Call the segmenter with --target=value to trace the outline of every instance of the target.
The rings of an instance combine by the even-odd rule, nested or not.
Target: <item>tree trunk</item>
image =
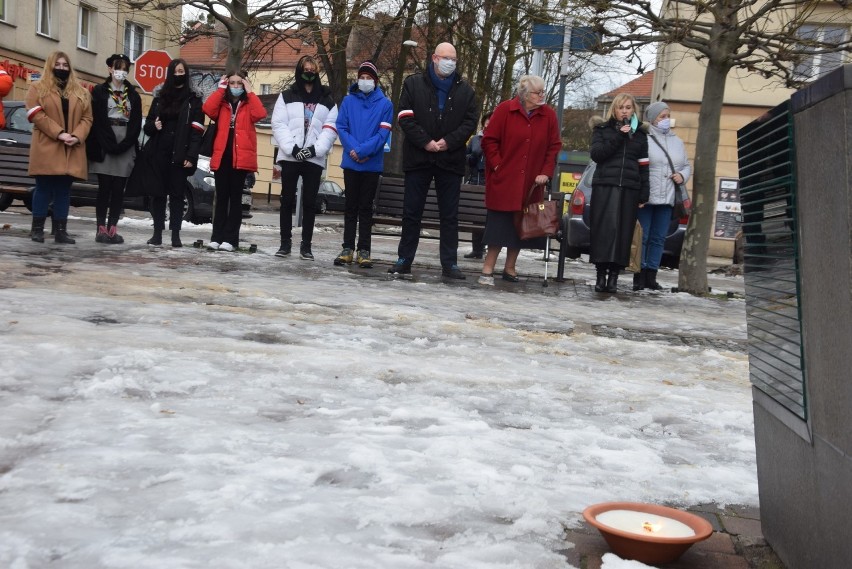
[[[226,73],[233,73],[242,69],[243,65],[245,40],[248,19],[249,21],[247,0],[234,0],[230,8],[230,16],[226,25],[228,30],[229,40],[228,56],[226,63]]]

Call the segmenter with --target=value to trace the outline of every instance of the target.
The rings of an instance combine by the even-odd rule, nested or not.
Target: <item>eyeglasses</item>
[[[537,91],[531,91],[530,94],[533,95],[539,96],[543,96],[545,92],[544,90],[541,90]]]

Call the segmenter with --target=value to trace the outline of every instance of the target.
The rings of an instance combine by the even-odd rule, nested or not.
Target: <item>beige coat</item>
[[[85,105],[75,96],[69,97],[68,128],[65,128],[61,101],[58,93],[50,92],[44,97],[40,97],[35,86],[31,86],[26,97],[29,121],[34,124],[33,136],[30,151],[28,171],[30,175],[67,175],[83,180],[88,178],[86,150],[84,142],[90,131],[92,124],[92,113],[91,104]],[[72,147],[67,146],[57,138],[64,129],[79,139],[80,143]]]

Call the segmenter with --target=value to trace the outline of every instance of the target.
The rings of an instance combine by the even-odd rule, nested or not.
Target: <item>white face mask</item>
[[[361,92],[368,94],[375,89],[375,82],[371,79],[358,79],[358,87]]]
[[[438,57],[437,72],[443,77],[447,77],[455,71],[456,67],[456,62],[454,61]]]
[[[664,133],[668,133],[670,131],[671,127],[671,122],[669,118],[665,118],[667,119],[661,119],[656,126],[659,129]]]
[[[113,73],[113,77],[116,82],[122,82],[126,79],[128,72],[124,70],[114,70]]]

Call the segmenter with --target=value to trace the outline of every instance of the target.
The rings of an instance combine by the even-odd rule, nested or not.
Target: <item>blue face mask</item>
[[[231,87],[229,87],[230,94],[235,97],[239,97],[243,95],[245,93],[245,89],[241,87],[237,88]]]
[[[667,118],[666,119],[662,119],[656,124],[657,128],[661,130],[663,133],[667,133],[670,131],[671,127],[671,120]]]

